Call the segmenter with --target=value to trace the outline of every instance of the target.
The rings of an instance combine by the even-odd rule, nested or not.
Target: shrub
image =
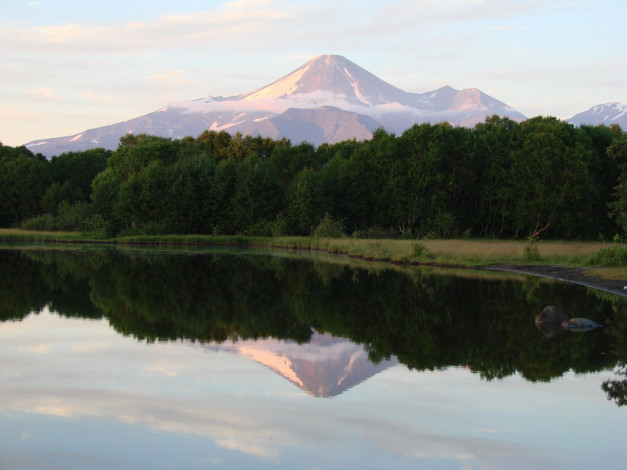
[[[246,235],[253,236],[271,236],[272,234],[275,222],[265,220],[261,220],[251,225],[246,231]]]
[[[24,220],[20,224],[20,228],[25,230],[44,231],[52,231],[56,230],[55,219],[52,215],[48,214],[43,215]]]
[[[58,215],[55,219],[56,223],[56,230],[69,231],[85,231],[85,224],[91,213],[91,208],[89,204],[85,202],[80,202],[72,205],[64,201],[58,206]]]
[[[58,215],[45,214],[25,220],[20,225],[21,228],[26,230],[47,231],[72,231],[95,232],[104,232],[106,227],[104,219],[98,214],[94,215],[89,204],[85,202],[79,202],[72,205],[65,201],[58,206]]]
[[[398,237],[398,233],[388,229],[384,229],[384,228],[378,225],[374,225],[367,228],[362,234],[363,238],[372,239],[377,239],[396,238]]]
[[[343,224],[339,221],[334,220],[330,215],[331,214],[326,213],[320,223],[314,229],[312,233],[313,237],[318,238],[341,238],[345,236],[344,231]]]
[[[527,242],[524,247],[524,252],[523,250],[525,260],[530,262],[539,261],[541,260],[541,258],[538,246],[538,242],[536,238],[531,236],[527,238]]]
[[[412,255],[411,255],[413,259],[429,258],[429,251],[426,246],[419,242],[416,242],[413,247]]]
[[[624,248],[617,244],[615,244],[609,247],[600,249],[589,257],[587,264],[595,266],[623,266],[627,265],[627,248]]]
[[[288,225],[288,221],[286,219],[282,214],[278,214],[275,220],[271,224],[271,235],[276,237],[288,235],[289,231]]]

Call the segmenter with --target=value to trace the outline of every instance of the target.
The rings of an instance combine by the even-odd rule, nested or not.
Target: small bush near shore
[[[312,235],[316,238],[341,238],[345,236],[343,224],[339,221],[333,219],[327,212],[317,227],[313,231]]]
[[[627,249],[618,245],[614,245],[609,247],[600,249],[591,255],[587,261],[587,264],[594,266],[627,266]]]
[[[524,247],[524,256],[526,261],[531,262],[536,262],[541,260],[540,251],[539,253],[538,243],[537,239],[533,238],[534,237],[529,237]]]

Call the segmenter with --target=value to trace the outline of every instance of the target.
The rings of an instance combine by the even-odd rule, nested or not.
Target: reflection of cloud
[[[179,375],[179,371],[177,369],[178,365],[166,362],[161,362],[148,367],[146,371],[162,374],[171,377],[175,377]]]
[[[45,397],[45,398],[36,404],[29,412],[45,415],[59,417],[84,416],[86,413],[77,413],[67,406],[64,402],[54,398]]]
[[[497,434],[512,433],[515,431],[511,430],[507,430],[498,428],[476,428],[477,431],[490,434]]]
[[[472,468],[485,467],[508,468],[508,458],[517,463],[516,468],[538,468],[538,464],[555,458],[550,451],[517,442],[513,443],[487,438],[451,434],[448,427],[450,423],[442,422],[438,413],[424,409],[418,422],[413,419],[407,421],[384,415],[393,410],[388,403],[382,413],[350,408],[331,407],[333,416],[320,416],[316,409],[308,410],[304,404],[283,401],[271,402],[256,396],[249,396],[241,400],[233,400],[226,396],[208,396],[204,400],[192,396],[170,397],[119,390],[105,393],[82,390],[76,391],[48,390],[55,395],[35,394],[0,404],[0,411],[19,411],[66,418],[95,418],[112,419],[129,424],[147,427],[155,431],[209,437],[219,446],[259,458],[274,460],[279,458],[287,448],[302,448],[314,452],[318,449],[345,447],[349,451],[354,446],[382,451],[395,455],[413,459],[418,465],[421,460],[439,460],[443,462],[470,462]]]
[[[153,396],[152,394],[118,390],[107,392],[88,390],[50,389],[43,390],[31,390],[27,396],[4,400],[0,405],[0,412],[17,411],[66,418],[81,418],[86,417],[112,419],[129,424],[145,426],[156,431],[160,431],[209,437],[222,447],[265,458],[273,458],[279,455],[279,448],[290,444],[294,440],[286,435],[273,442],[268,438],[268,434],[283,435],[280,430],[271,430],[273,426],[272,419],[265,423],[265,418],[261,417],[263,405],[252,397],[234,403],[228,396],[220,398],[214,403],[204,402],[201,397],[175,397]],[[245,400],[253,404],[241,406]]]
[[[72,350],[84,353],[95,351],[108,348],[111,345],[106,341],[100,341],[96,342],[91,342],[79,343],[71,346]]]
[[[31,352],[37,354],[45,354],[49,352],[53,347],[55,343],[44,342],[46,343],[29,344],[25,344],[18,349],[18,351],[26,351]]]

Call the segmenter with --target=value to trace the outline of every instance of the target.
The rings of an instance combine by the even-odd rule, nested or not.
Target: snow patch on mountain
[[[24,145],[28,148],[32,148],[48,144],[48,141],[44,141],[38,141]]]
[[[300,86],[299,82],[310,66],[305,65],[291,74],[274,82],[268,86],[260,88],[249,93],[239,96],[238,99],[250,101],[251,100],[274,100],[279,99],[297,92]]]
[[[611,102],[607,103],[596,105],[584,112],[575,115],[566,121],[576,125],[598,125],[602,124],[607,125],[617,124],[623,129],[627,129],[627,104],[618,102]]]

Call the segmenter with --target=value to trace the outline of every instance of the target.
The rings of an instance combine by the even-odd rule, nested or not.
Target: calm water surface
[[[490,275],[482,278],[432,271],[347,267],[326,260],[251,253],[165,253],[107,250],[0,250],[0,469],[194,469],[198,468],[375,469],[623,468],[627,453],[623,440],[627,411],[602,385],[621,386],[627,354],[627,309],[624,299],[573,285],[521,276]],[[547,305],[559,305],[573,317],[589,317],[607,326],[591,332],[547,337],[534,326],[533,317]]]

